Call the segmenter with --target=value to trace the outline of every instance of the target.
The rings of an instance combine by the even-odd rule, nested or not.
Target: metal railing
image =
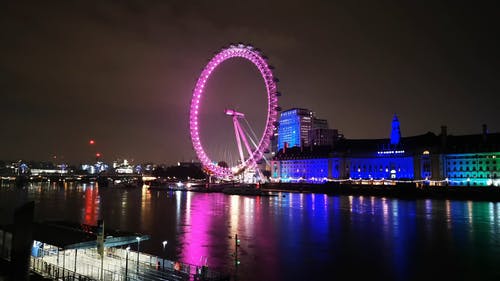
[[[92,278],[88,276],[83,275],[56,265],[52,264],[35,257],[31,257],[31,269],[35,272],[41,275],[46,278],[57,280],[66,280],[71,281],[75,280],[82,281],[96,281],[100,279]]]
[[[221,280],[228,279],[218,272],[212,271],[208,267],[196,266],[189,264],[162,259],[156,256],[130,251],[128,252],[124,249],[114,248],[107,251],[101,266],[101,257],[95,249],[87,249],[59,251],[55,248],[46,245],[45,249],[39,249],[31,258],[31,266],[32,270],[45,277],[58,280],[101,280],[105,281],[140,280],[148,281],[165,280]],[[139,263],[136,261],[139,256]]]

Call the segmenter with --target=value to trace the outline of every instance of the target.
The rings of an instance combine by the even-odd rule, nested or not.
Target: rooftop
[[[93,248],[97,246],[97,235],[98,227],[96,226],[63,221],[47,221],[43,222],[33,222],[33,239],[45,243],[52,245],[64,250],[69,249],[80,249]],[[126,232],[118,230],[109,230],[104,227],[105,247],[115,247],[128,244],[137,243],[137,236],[142,241],[150,239],[149,235],[146,235],[138,233]],[[12,233],[13,225],[8,225],[1,228]]]

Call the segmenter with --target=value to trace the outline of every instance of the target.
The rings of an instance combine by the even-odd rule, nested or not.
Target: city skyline
[[[139,2],[115,3],[55,1],[50,4],[33,1],[13,1],[0,10],[0,20],[5,28],[1,30],[0,81],[2,93],[0,128],[4,135],[0,152],[0,159],[49,160],[56,156],[70,162],[86,161],[99,152],[106,161],[123,158],[169,164],[196,159],[189,137],[189,108],[193,87],[208,59],[223,46],[238,42],[250,43],[264,51],[280,80],[278,88],[283,95],[278,102],[283,109],[298,107],[309,108],[348,138],[387,138],[390,132],[390,121],[395,112],[401,120],[401,135],[410,136],[432,131],[439,134],[440,125],[446,125],[450,134],[480,134],[482,124],[487,124],[491,133],[500,131],[495,109],[499,101],[497,41],[498,31],[494,29],[495,10],[486,3],[470,5],[459,3],[448,5],[438,3],[390,4],[356,4],[288,1],[281,3],[260,3],[246,7],[234,7],[223,1],[215,3],[181,3]],[[209,143],[222,143],[234,134],[230,122],[218,107],[234,107],[243,112],[259,126],[265,116],[263,82],[250,64],[236,60],[225,63],[211,79],[207,89],[205,136],[212,139]],[[212,133],[222,121],[229,124],[227,132]],[[221,144],[212,151],[224,150],[227,144]],[[95,139],[96,143],[89,146],[89,139]]]

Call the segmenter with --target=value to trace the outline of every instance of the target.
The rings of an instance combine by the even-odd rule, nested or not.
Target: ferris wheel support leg
[[[256,163],[255,162],[253,158],[253,154],[249,144],[245,135],[241,127],[237,121],[236,123],[235,123],[239,132],[241,138],[245,147],[246,148],[248,153],[251,160],[250,162],[252,163]]]
[[[235,133],[235,135],[239,152],[242,165],[245,161],[243,151],[241,143],[240,132],[239,127],[239,123],[235,114],[233,117],[233,122]]]
[[[263,178],[263,175],[258,166],[254,158],[253,157],[253,153],[248,142],[243,130],[240,125],[236,120],[235,124],[239,132],[241,138],[249,155],[250,159],[251,166],[256,170],[259,176],[260,180],[264,179]]]
[[[255,162],[255,169],[259,177],[259,182],[263,182],[264,180],[264,176],[261,170]]]

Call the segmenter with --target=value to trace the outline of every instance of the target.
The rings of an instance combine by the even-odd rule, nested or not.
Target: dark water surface
[[[199,265],[206,262],[208,266],[229,272],[239,280],[340,280],[366,278],[373,280],[500,280],[500,203],[444,200],[401,200],[375,197],[329,196],[318,194],[279,193],[278,197],[244,197],[202,193],[149,191],[145,188],[124,190],[98,187],[88,184],[59,186],[42,182],[21,190],[5,185],[0,188],[0,223],[10,223],[14,207],[31,200],[35,201],[35,219],[40,220],[65,220],[94,224],[102,217],[106,227],[149,234],[152,240],[140,242],[140,250],[156,255],[164,255],[161,241],[168,240],[165,255],[170,259]],[[240,264],[236,270],[234,263],[235,246],[233,237],[237,233],[241,241],[238,253]]]

